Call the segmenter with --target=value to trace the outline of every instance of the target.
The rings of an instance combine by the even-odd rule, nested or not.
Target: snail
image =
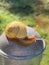
[[[34,35],[30,36],[27,36],[27,32],[26,25],[21,22],[14,21],[8,24],[7,25],[5,29],[5,33],[7,37],[13,41],[15,41],[19,43],[21,45],[27,46],[31,44],[33,43],[31,42],[35,42],[36,39]]]

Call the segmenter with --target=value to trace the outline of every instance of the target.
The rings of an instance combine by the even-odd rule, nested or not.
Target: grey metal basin
[[[0,61],[0,65],[39,65],[42,58],[43,52],[45,48],[45,44],[44,40],[41,40],[41,38],[39,34],[32,28],[26,26],[27,30],[27,36],[29,36],[33,34],[34,35],[35,35],[37,40],[35,40],[37,41],[33,43],[29,46],[22,46],[17,44],[17,42],[14,42],[8,39],[7,38],[4,32],[0,37],[0,58],[1,56]]]

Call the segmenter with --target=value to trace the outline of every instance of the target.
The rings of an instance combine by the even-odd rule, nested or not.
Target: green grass
[[[36,26],[36,22],[35,18],[32,14],[27,16],[28,15],[20,14],[21,13],[15,14],[11,13],[6,9],[2,7],[2,9],[0,6],[0,34],[4,31],[6,24],[15,20],[18,21],[22,21],[23,23],[32,27],[35,27]],[[43,54],[43,57],[40,65],[49,65],[49,29],[47,33],[47,31],[48,30],[46,30],[43,28],[44,29],[40,28],[38,32],[40,33],[41,37],[42,37],[44,38],[46,42],[46,48]],[[46,36],[45,35],[47,34],[47,36]],[[44,36],[46,37],[44,37],[43,36],[44,34]],[[44,32],[46,31],[46,33]],[[47,28],[47,27],[46,26],[46,28]]]
[[[35,25],[36,24],[35,19],[33,16],[34,15],[30,15],[26,16],[24,13],[20,14],[22,13],[18,13],[16,14],[12,13],[5,8],[4,7],[0,7],[0,29],[4,30],[5,27],[7,23],[14,21],[21,21],[25,24],[31,26]],[[33,22],[34,22],[34,23],[33,24]]]

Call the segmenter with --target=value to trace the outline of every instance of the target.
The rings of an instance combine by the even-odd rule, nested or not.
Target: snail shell
[[[7,25],[5,29],[5,33],[8,38],[25,38],[27,35],[26,27],[22,22],[18,22],[14,21],[15,22],[12,22],[8,24]]]

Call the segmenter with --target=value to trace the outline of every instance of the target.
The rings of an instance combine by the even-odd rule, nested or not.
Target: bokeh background
[[[34,27],[35,29],[41,36],[45,41],[46,43],[46,48],[43,54],[43,57],[41,62],[40,65],[49,65],[49,0],[0,0],[0,35],[1,35],[5,28],[7,24],[8,23],[16,20],[17,21],[21,21],[25,24],[31,27]]]

